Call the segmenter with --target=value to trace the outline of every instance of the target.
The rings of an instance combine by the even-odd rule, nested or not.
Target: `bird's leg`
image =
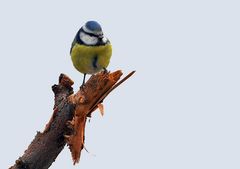
[[[103,66],[104,73],[108,73],[108,70],[104,67]]]
[[[84,73],[83,81],[81,87],[80,85],[81,90],[84,86],[85,84],[86,73]]]

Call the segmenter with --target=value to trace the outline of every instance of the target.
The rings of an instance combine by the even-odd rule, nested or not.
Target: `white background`
[[[107,37],[111,40],[113,47],[113,55],[108,69],[113,71],[121,68],[125,74],[133,70],[137,71],[135,75],[115,91],[104,101],[105,109],[105,117],[101,117],[98,111],[94,113],[91,122],[87,124],[86,137],[86,146],[90,153],[83,151],[80,163],[73,167],[69,150],[65,147],[51,167],[51,169],[66,169],[77,168],[88,169],[99,168],[114,169],[133,168],[144,169],[148,168],[165,169],[239,169],[240,149],[239,124],[240,82],[239,78],[240,66],[240,26],[239,22],[240,10],[240,1],[226,0],[177,1],[179,0],[161,1],[154,0],[142,1],[138,0],[132,1],[125,0],[117,1],[108,0],[94,1],[74,1],[45,0],[37,1],[23,0],[19,1],[13,0],[6,1],[0,0],[0,63],[1,81],[0,85],[1,101],[1,119],[0,160],[1,168],[9,168],[20,155],[21,156],[34,137],[37,131],[43,130],[52,113],[53,101],[52,85],[56,83],[61,72],[70,76],[75,82],[75,92],[81,83],[83,76],[73,68],[69,55],[70,45],[78,29],[88,20],[96,20],[100,22]]]

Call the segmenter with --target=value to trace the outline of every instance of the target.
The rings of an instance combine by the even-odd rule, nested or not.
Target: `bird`
[[[76,35],[72,43],[70,51],[71,59],[74,67],[80,72],[84,74],[83,81],[81,87],[84,86],[85,82],[86,74],[94,74],[104,70],[104,72],[107,72],[107,68],[109,64],[112,54],[112,46],[109,40],[103,33],[103,31],[101,25],[96,21],[87,21],[79,30]]]

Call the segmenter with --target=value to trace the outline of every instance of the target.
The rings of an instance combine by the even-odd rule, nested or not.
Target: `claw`
[[[104,67],[103,69],[105,70],[103,71],[105,74],[109,73],[109,71]]]

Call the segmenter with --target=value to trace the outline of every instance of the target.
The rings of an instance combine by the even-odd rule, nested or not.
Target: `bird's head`
[[[80,39],[84,44],[89,45],[104,45],[109,42],[107,38],[104,35],[101,26],[98,22],[94,21],[89,21],[84,24],[86,25],[83,25],[79,32],[79,35]]]
[[[89,22],[85,22],[87,23],[82,27],[85,32],[92,34],[96,36],[102,36],[103,34],[101,26],[98,22],[94,21],[87,21]]]

